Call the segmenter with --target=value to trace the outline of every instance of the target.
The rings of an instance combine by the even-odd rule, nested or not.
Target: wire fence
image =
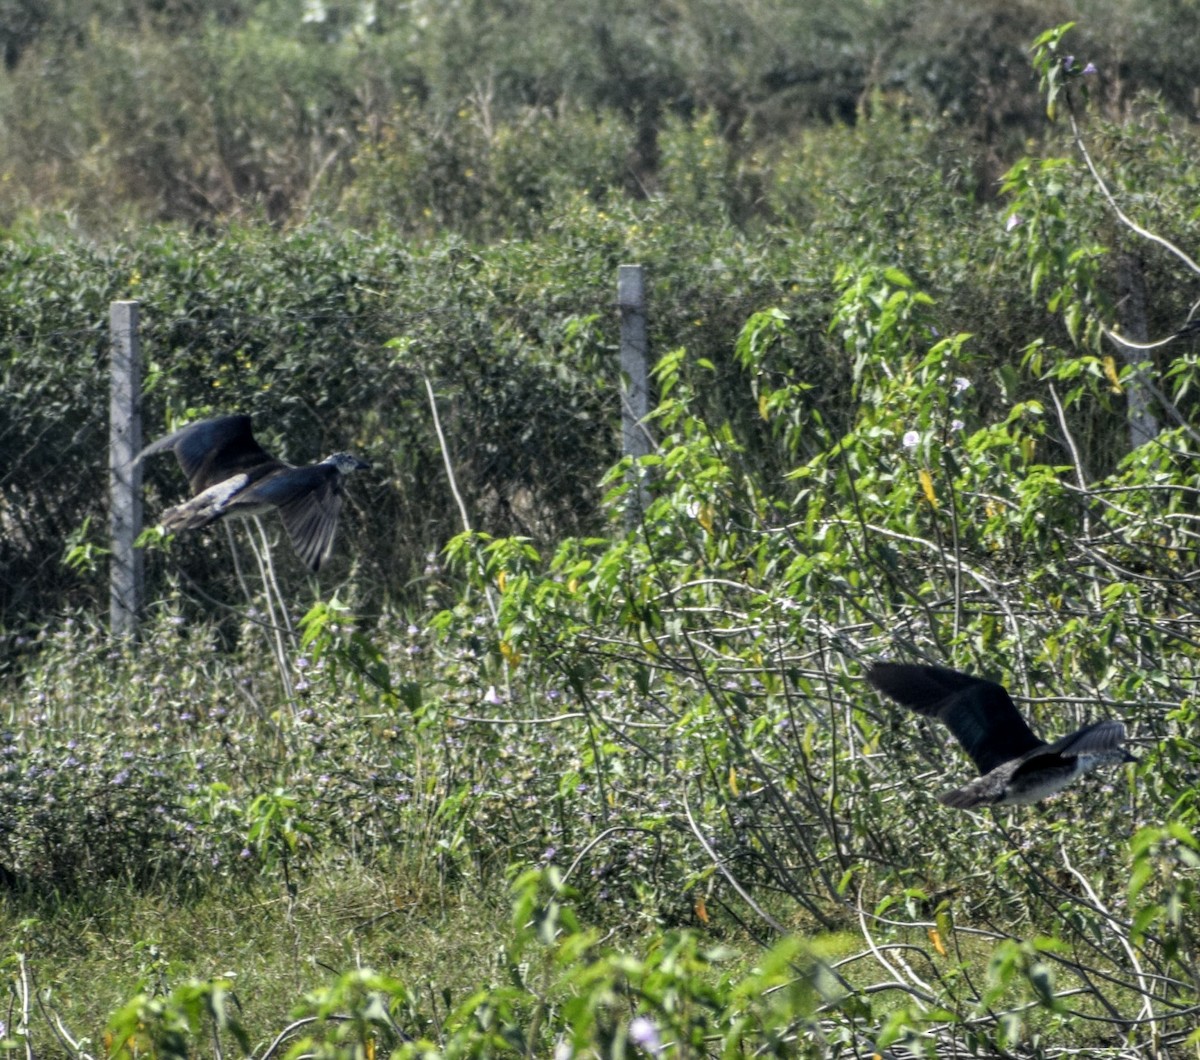
[[[144,386],[125,380],[143,407],[145,441],[182,422],[216,413],[249,412],[263,447],[292,463],[311,463],[340,448],[362,453],[377,470],[350,483],[333,559],[320,579],[329,590],[352,581],[367,611],[417,596],[438,579],[436,554],[463,525],[443,469],[448,458],[476,528],[498,534],[519,533],[540,541],[597,527],[600,480],[621,453],[621,412],[640,419],[647,407],[645,363],[640,372],[640,406],[620,398],[617,354],[620,330],[645,309],[593,295],[574,304],[429,308],[410,313],[373,304],[357,312],[253,315],[235,307],[170,315],[150,304],[141,313]],[[135,593],[116,612],[140,610],[126,548],[141,527],[132,511],[126,514],[116,556],[108,528],[115,515],[109,492],[110,456],[109,364],[114,336],[105,313],[84,327],[50,331],[9,329],[0,433],[0,626],[9,640],[31,636],[55,616],[82,613],[99,622],[107,609],[109,571],[125,569],[124,593]],[[192,587],[220,599],[236,599],[224,535],[199,533],[147,554],[145,592],[151,607]],[[147,523],[186,494],[186,483],[173,459],[150,458],[128,497],[145,497]],[[443,425],[446,454],[432,428],[425,379],[431,384]],[[295,583],[308,576],[299,563],[285,563],[284,576]],[[538,323],[538,334],[516,326],[518,316]]]

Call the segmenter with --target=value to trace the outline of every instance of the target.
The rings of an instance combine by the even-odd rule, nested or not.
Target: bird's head
[[[336,452],[324,459],[323,463],[332,465],[343,475],[359,470],[370,469],[370,464],[347,452]]]

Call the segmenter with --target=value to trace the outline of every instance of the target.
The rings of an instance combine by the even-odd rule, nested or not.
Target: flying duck
[[[1002,685],[938,666],[879,662],[870,667],[865,677],[880,692],[916,712],[944,722],[974,762],[981,775],[963,787],[940,794],[937,800],[954,808],[971,808],[983,805],[1029,805],[1055,793],[1085,773],[1100,766],[1115,765],[1136,760],[1123,747],[1126,735],[1124,724],[1114,719],[1096,722],[1048,744],[1033,733]]]
[[[251,516],[277,509],[297,555],[314,573],[329,557],[342,502],[344,476],[370,465],[347,452],[336,452],[316,464],[296,467],[269,455],[254,439],[249,415],[229,415],[194,422],[146,446],[134,460],[172,449],[189,482],[193,498],[163,512],[160,525],[169,532],[201,528],[228,516]]]

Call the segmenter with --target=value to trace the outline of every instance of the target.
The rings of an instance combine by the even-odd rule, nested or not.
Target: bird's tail
[[[230,513],[230,501],[247,486],[248,478],[247,474],[238,474],[214,485],[181,504],[165,510],[160,521],[163,528],[169,532],[202,528]]]
[[[1125,725],[1117,720],[1109,719],[1089,725],[1056,741],[1050,749],[1060,754],[1112,755],[1113,760],[1132,761],[1136,760],[1123,747],[1126,737]]]
[[[213,503],[213,499],[202,494],[182,504],[167,509],[161,514],[160,523],[163,529],[171,533],[205,527],[225,514],[224,510]]]

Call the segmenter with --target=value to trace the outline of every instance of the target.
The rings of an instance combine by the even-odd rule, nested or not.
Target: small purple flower
[[[1013,213],[1006,219],[1005,228],[1006,232],[1011,232],[1024,223],[1024,219],[1020,215]]]
[[[956,377],[952,384],[953,393],[959,394],[970,388],[971,384],[969,380],[964,377]]]
[[[960,419],[955,419],[951,421],[950,427],[952,431],[959,432],[963,430],[965,426],[964,422]]]
[[[1069,72],[1073,69],[1075,61],[1074,55],[1067,55],[1062,60],[1062,67],[1064,71]]]
[[[482,701],[490,706],[497,706],[503,703],[502,697],[498,694],[494,685],[490,685],[487,690]]]
[[[636,1016],[629,1025],[628,1036],[630,1041],[655,1057],[662,1056],[663,1049],[659,1030],[652,1020],[645,1016]]]
[[[1093,62],[1088,62],[1081,73],[1085,76],[1098,75],[1098,69]]]
[[[903,435],[902,444],[906,449],[914,449],[919,445],[921,440],[919,432],[915,430],[910,430]]]

